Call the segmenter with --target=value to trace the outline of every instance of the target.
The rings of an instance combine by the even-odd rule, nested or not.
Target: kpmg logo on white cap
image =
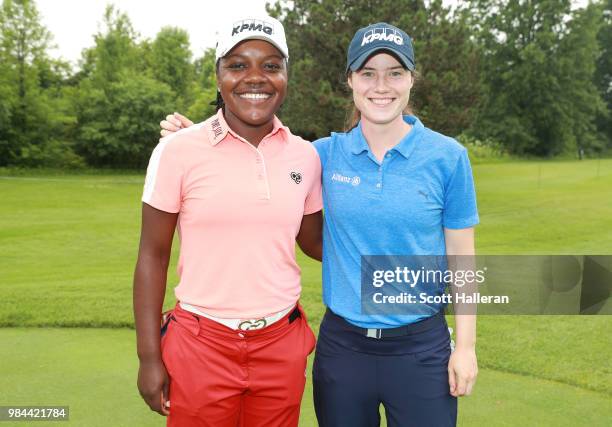
[[[257,31],[262,32],[268,35],[273,35],[273,24],[267,22],[262,20],[254,19],[248,19],[233,23],[232,36],[239,34],[244,31],[256,32]]]
[[[281,22],[274,18],[269,16],[251,16],[232,19],[217,36],[216,57],[216,61],[224,56],[235,46],[242,41],[250,39],[257,39],[267,41],[276,47],[284,57],[288,59],[288,50],[283,26]]]
[[[396,30],[388,28],[382,28],[375,28],[365,33],[362,40],[361,46],[365,45],[378,40],[383,41],[391,41],[400,46],[404,44],[403,36]]]

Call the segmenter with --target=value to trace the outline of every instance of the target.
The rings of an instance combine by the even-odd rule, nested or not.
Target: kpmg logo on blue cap
[[[365,33],[362,40],[361,46],[364,46],[370,43],[378,40],[383,41],[389,41],[401,46],[404,42],[402,35],[398,31],[394,29],[382,27],[383,28],[375,28]]]

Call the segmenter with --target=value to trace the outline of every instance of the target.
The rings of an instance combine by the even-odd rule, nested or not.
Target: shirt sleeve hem
[[[168,213],[179,213],[180,209],[157,202],[155,203],[149,200],[145,200],[143,197],[142,202],[145,203],[154,208]]]
[[[308,215],[313,214],[322,210],[323,209],[323,205],[322,203],[318,203],[312,208],[308,209],[304,209],[304,215]]]
[[[443,224],[444,228],[453,229],[460,229],[469,228],[479,224],[479,219],[478,215],[473,216],[461,219],[444,219]]]

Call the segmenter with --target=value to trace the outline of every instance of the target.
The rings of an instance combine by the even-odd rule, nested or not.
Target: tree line
[[[268,11],[284,23],[290,49],[288,97],[279,114],[295,133],[312,140],[344,128],[351,100],[345,77],[346,50],[356,28],[384,20],[406,30],[413,39],[417,63],[417,83],[411,96],[412,108],[428,127],[463,140],[500,147],[511,154],[548,157],[568,153],[596,154],[612,150],[612,0],[599,0],[572,11],[570,0],[469,0],[449,8],[440,0],[318,0],[293,0],[268,5]],[[192,58],[188,33],[180,28],[162,27],[153,40],[140,38],[126,13],[108,5],[92,46],[84,49],[76,71],[65,61],[51,58],[52,36],[42,24],[34,0],[2,0],[0,15],[0,166],[23,166],[144,168],[158,138],[159,122],[168,112],[181,111],[198,122],[213,114],[216,90],[214,51],[209,48],[201,58]]]

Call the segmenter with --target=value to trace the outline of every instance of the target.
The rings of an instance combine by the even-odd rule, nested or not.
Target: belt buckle
[[[251,330],[255,330],[264,328],[267,324],[266,320],[265,318],[261,318],[259,319],[249,319],[243,320],[239,323],[238,328],[240,330],[246,331]]]
[[[380,339],[382,336],[382,329],[374,329],[368,328],[370,329],[367,329],[366,337],[371,338]]]

